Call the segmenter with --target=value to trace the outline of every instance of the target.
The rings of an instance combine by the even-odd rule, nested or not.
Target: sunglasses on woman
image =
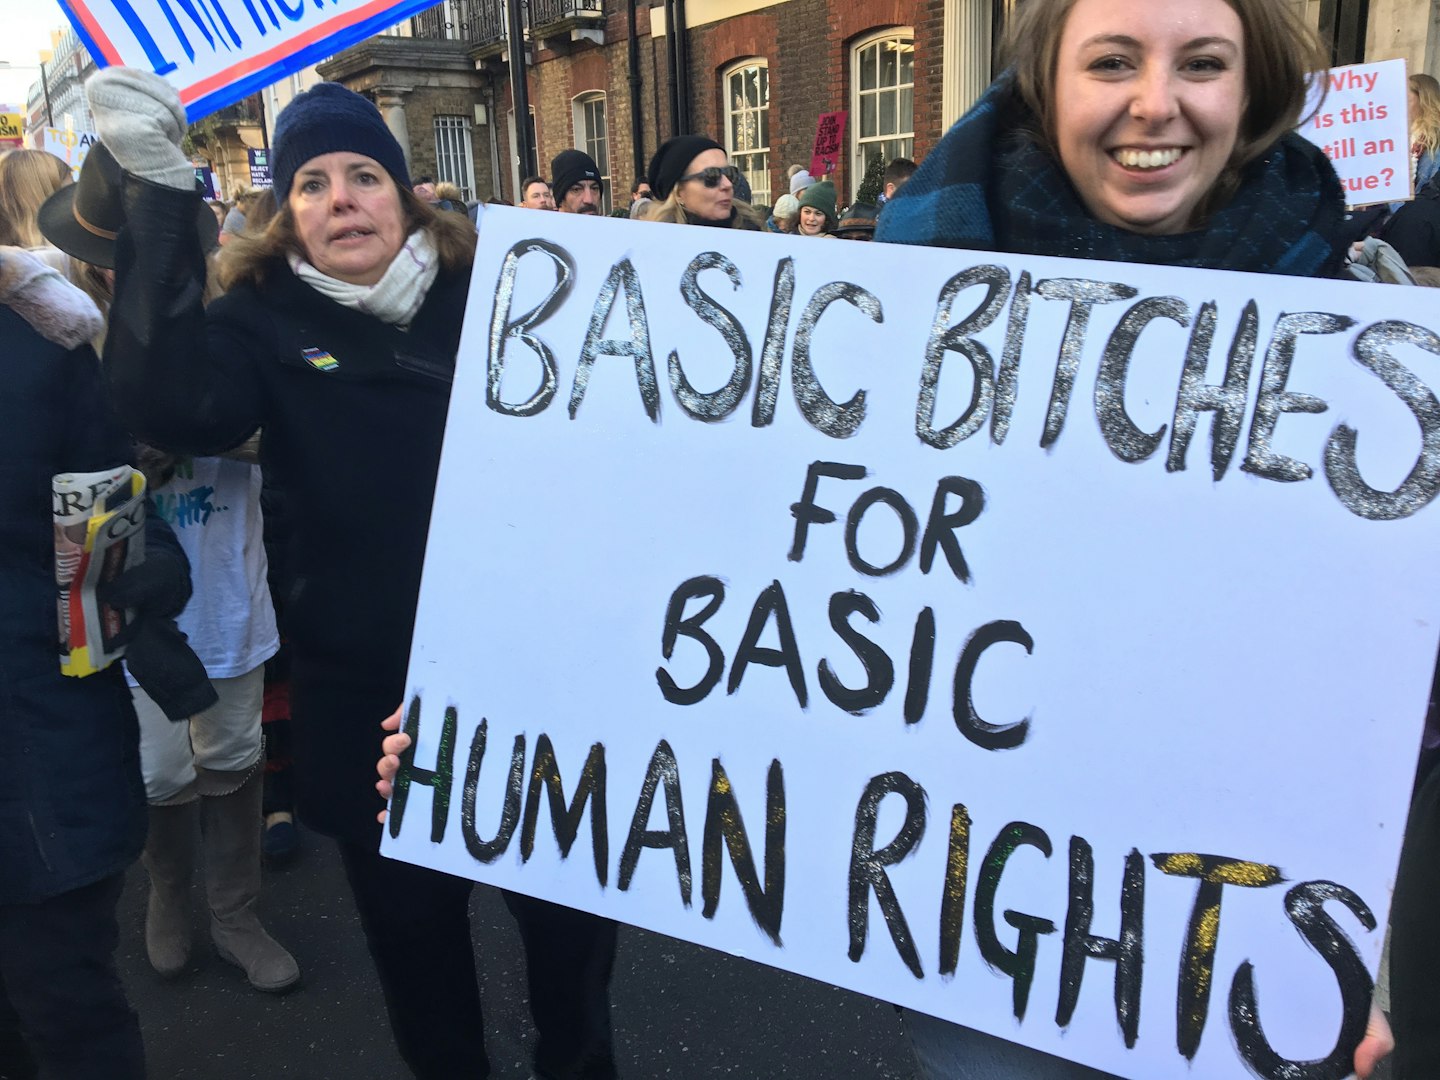
[[[677,184],[697,180],[703,182],[704,186],[712,189],[718,187],[722,178],[729,180],[733,186],[739,178],[740,172],[733,164],[722,167],[711,166],[694,173],[681,177]]]

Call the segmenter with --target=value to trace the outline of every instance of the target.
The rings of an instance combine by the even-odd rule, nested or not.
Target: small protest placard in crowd
[[[23,110],[19,107],[0,104],[0,148],[18,148],[23,146],[24,130],[24,119]]]
[[[844,136],[848,114],[844,111],[822,113],[818,119],[809,170],[812,176],[818,180],[823,179],[837,169],[843,154]]]
[[[36,135],[36,148],[42,150],[62,159],[70,166],[74,179],[78,180],[80,170],[90,149],[98,140],[98,135],[91,131],[64,129],[50,127],[40,129]]]
[[[273,176],[269,159],[270,149],[262,148],[249,148],[247,151],[251,186],[255,188],[264,188],[273,186]]]
[[[486,208],[456,371],[408,674],[406,725],[418,740],[398,779],[383,850],[388,855],[587,910],[867,993],[1130,1078],[1342,1077],[1367,1016],[1440,634],[1439,315],[1425,291],[1334,281],[845,242],[783,244],[760,234]]]
[[[192,162],[195,170],[196,181],[205,199],[214,200],[220,198],[220,193],[217,189],[213,169],[209,164],[202,162]]]
[[[209,0],[175,5],[127,0],[62,0],[61,7],[98,66],[122,65],[151,70],[173,82],[192,122],[368,37],[433,4],[435,0],[231,0]]]
[[[1413,196],[1408,117],[1408,87],[1404,59],[1331,68],[1313,88],[1310,109],[1315,113],[1301,125],[1299,132],[1326,152],[1340,177],[1348,206],[1354,206],[1409,199]],[[1323,85],[1325,97],[1316,108],[1315,102]]]

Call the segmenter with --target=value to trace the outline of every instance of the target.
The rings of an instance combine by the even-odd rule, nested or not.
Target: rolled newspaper
[[[59,650],[62,674],[81,677],[100,671],[124,654],[124,633],[134,613],[99,602],[95,589],[144,559],[145,476],[126,464],[109,471],[57,474],[52,479]]]

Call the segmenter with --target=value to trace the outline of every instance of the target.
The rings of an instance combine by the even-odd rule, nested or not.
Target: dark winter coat
[[[1380,232],[1380,238],[1393,246],[1410,267],[1440,267],[1440,181],[1432,181],[1418,193],[1414,200],[1402,206]]]
[[[400,705],[446,412],[468,287],[468,273],[440,273],[408,332],[330,300],[303,283],[278,259],[261,287],[243,285],[203,308],[204,260],[195,231],[195,196],[125,177],[127,225],[118,238],[116,296],[106,348],[106,371],[118,410],[137,437],[168,450],[205,455],[232,448],[263,426],[261,465],[287,496],[291,545],[284,631],[294,651],[297,792],[301,814],[315,829],[359,841],[375,836],[374,764],[379,755],[379,721]]]
[[[44,290],[7,288],[23,263],[40,266],[13,249],[0,249],[0,339],[5,393],[0,394],[0,734],[9,764],[0,796],[0,904],[33,903],[103,879],[124,869],[139,855],[145,836],[145,796],[139,763],[137,722],[119,664],[84,679],[60,675],[50,478],[58,472],[107,470],[128,460],[128,443],[105,406],[98,361],[87,340],[99,327],[99,315],[87,298],[51,273],[47,282],[32,278]],[[178,546],[162,521],[160,530],[147,530],[147,544]]]

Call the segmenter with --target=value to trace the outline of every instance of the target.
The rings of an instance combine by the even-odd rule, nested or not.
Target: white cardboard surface
[[[588,910],[878,996],[1132,1078],[1281,1076],[1245,1065],[1226,1003],[1240,968],[1252,964],[1263,1034],[1281,1059],[1322,1060],[1335,1048],[1343,1014],[1340,981],[1287,917],[1287,901],[1332,881],[1369,907],[1376,930],[1333,897],[1321,909],[1353,965],[1375,972],[1437,645],[1437,507],[1372,521],[1346,508],[1326,476],[1325,447],[1338,424],[1355,428],[1360,475],[1375,489],[1396,489],[1422,454],[1416,414],[1353,354],[1387,319],[1415,326],[1387,355],[1432,386],[1440,357],[1429,294],[1421,289],[775,237],[487,207],[451,406],[409,676],[417,768],[435,769],[447,710],[454,716],[453,784],[433,842],[434,789],[415,782],[388,855]],[[917,438],[917,398],[932,326],[955,326],[982,305],[983,284],[959,292],[947,321],[936,302],[950,276],[986,263],[1012,283],[1085,279],[1129,285],[1137,296],[1092,307],[1064,426],[1048,450],[1040,445],[1071,302],[1031,296],[1008,435],[997,444],[990,425],[943,451]],[[1153,456],[1129,464],[1108,446],[1097,417],[1096,386],[1107,339],[1135,303],[1170,295],[1192,322],[1208,301],[1217,311],[1206,383],[1220,383],[1244,305],[1255,303],[1258,340],[1237,447],[1220,480],[1212,475],[1212,413],[1201,413],[1182,471],[1165,468],[1189,329],[1166,317],[1143,327],[1121,397],[1138,430],[1166,430]],[[699,288],[736,317],[759,367],[779,262],[793,259],[794,289],[772,424],[753,426],[756,378],[727,419],[701,423],[680,409],[666,367],[672,350],[699,391],[721,388],[736,365],[728,345],[681,297],[686,265],[707,251],[732,259],[739,288],[718,268],[699,273]],[[846,516],[868,488],[893,488],[925,527],[938,482],[952,476],[980,484],[985,508],[955,533],[972,577],[959,581],[942,549],[922,574],[919,551],[885,577],[858,573],[845,554]],[[1073,836],[1093,851],[1093,936],[1120,936],[1122,876],[1132,851],[1143,871],[1142,977],[1135,1045],[1127,1049],[1115,1011],[1115,961],[1086,960],[1073,1017],[1057,1024]],[[885,873],[915,945],[920,978],[902,960],[873,889],[862,892],[863,950],[850,959],[852,850],[862,792],[890,772],[923,789],[923,834]],[[728,851],[721,849],[718,905],[706,915],[703,884],[712,760],[724,767],[764,885],[767,774],[778,761],[784,788],[784,887],[778,946],[750,913]],[[1176,1001],[1198,880],[1161,872],[1155,856],[1193,853],[1276,867],[1283,884],[1222,887],[1211,994],[1192,1062],[1182,1053]],[[1355,320],[1346,330],[1299,335],[1285,391],[1324,399],[1325,412],[1278,412],[1271,448],[1314,469],[1313,478],[1285,483],[1243,471],[1276,318],[1317,311]],[[658,384],[658,422],[647,418],[631,356],[599,355],[572,419],[577,365],[606,275],[623,259],[635,268]],[[811,297],[835,281],[868,290],[884,321],[841,299],[826,308],[810,334],[810,358],[822,388],[841,405],[863,388],[865,417],[849,438],[832,438],[803,417],[792,386],[796,336]],[[683,634],[662,654],[667,606],[680,583],[704,574],[724,582],[724,602],[703,624],[726,658],[718,685],[694,705],[667,702],[656,669],[688,688],[707,670],[706,648]],[[594,744],[605,763],[603,884],[596,872],[590,802],[562,859],[544,786],[528,796],[540,736],[551,742],[568,804]],[[829,700],[816,670],[823,660],[848,688],[866,684],[863,664],[830,624],[831,596],[855,591],[873,600],[879,621],[851,614],[848,624],[892,658],[896,683],[882,703],[855,715]],[[513,406],[543,385],[535,348],[501,332],[553,288],[557,265],[535,239],[568,251],[575,275],[568,296],[526,331],[554,357],[554,399],[530,416],[505,415],[486,405],[492,338],[505,346],[499,397]],[[1012,750],[988,750],[962,734],[952,706],[957,658],[978,628],[1019,622],[1034,646],[998,643],[980,653],[971,690],[978,716],[998,726],[1029,718],[1028,737]],[[668,828],[663,785],[645,822],[631,823],[659,743],[674,751],[691,883],[686,904],[673,847],[642,846],[626,888],[619,884],[628,835]],[[757,597],[776,581],[784,592],[809,704],[801,708],[786,672],[755,651],[733,694],[726,686]],[[1022,936],[1005,911],[1043,918],[1023,1023],[1015,1017],[1014,980],[985,962],[976,921],[1011,951]],[[959,803],[971,821],[955,973],[939,973],[952,811]],[[467,805],[480,842],[497,837],[513,749],[524,738],[518,828],[493,862],[476,860],[465,843]],[[934,612],[935,654],[923,719],[904,720],[912,634],[924,608]],[[811,524],[800,560],[790,554],[808,468],[816,461],[864,466],[864,480],[821,478],[813,499],[837,520]],[[881,502],[861,517],[857,552],[875,566],[893,561],[902,545],[901,517]],[[971,402],[971,360],[944,352],[935,426],[953,423]],[[975,907],[990,847],[1016,821],[1034,826],[999,874],[992,915]],[[907,800],[890,793],[873,814],[877,850],[900,833]],[[1012,305],[1001,288],[995,320],[974,338],[1000,364]],[[623,290],[596,330],[630,341]],[[520,250],[512,297],[496,287],[510,251]],[[784,648],[774,616],[755,642],[759,650]],[[465,777],[482,717],[487,739],[472,783]],[[534,802],[533,848],[522,854],[529,803]]]

